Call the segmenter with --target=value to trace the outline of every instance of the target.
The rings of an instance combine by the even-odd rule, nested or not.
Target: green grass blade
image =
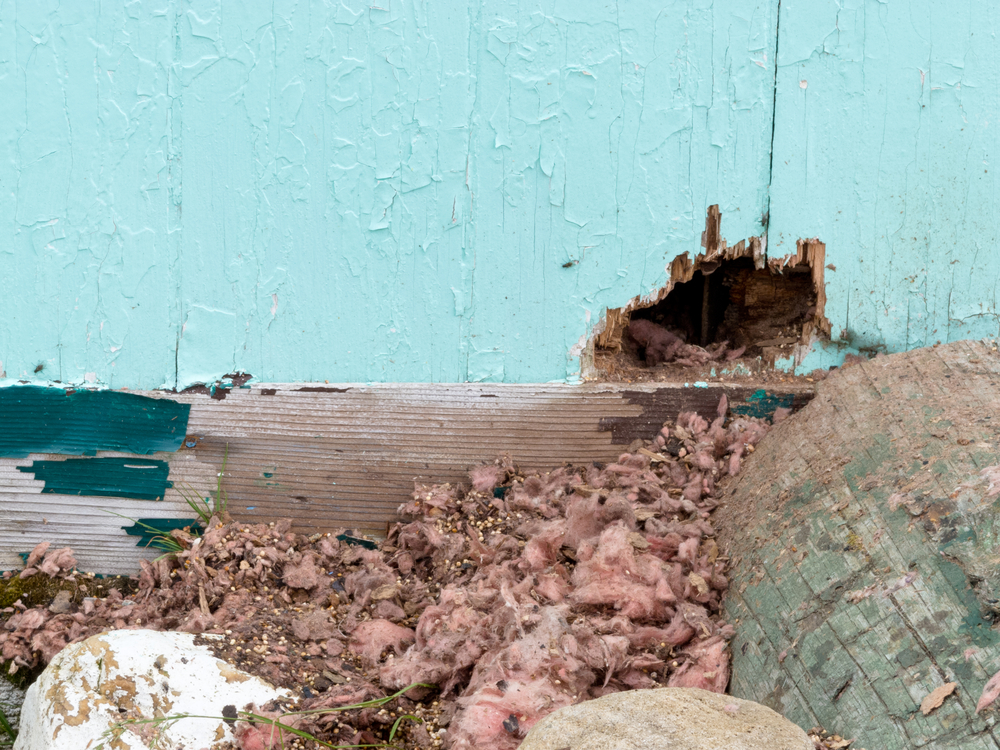
[[[15,741],[17,738],[17,733],[12,726],[4,712],[0,709],[0,729],[11,741]]]

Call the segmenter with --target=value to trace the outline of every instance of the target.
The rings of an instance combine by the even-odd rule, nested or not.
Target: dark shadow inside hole
[[[760,356],[767,347],[791,347],[801,339],[804,324],[816,315],[816,294],[810,269],[806,264],[776,272],[768,268],[757,269],[749,258],[740,258],[696,270],[691,281],[677,284],[665,298],[654,306],[634,311],[630,319],[647,319],[665,327],[682,338],[687,343],[704,347],[728,341],[730,348],[745,347],[747,356]]]

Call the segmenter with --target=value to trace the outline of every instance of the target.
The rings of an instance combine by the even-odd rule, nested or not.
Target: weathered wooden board
[[[142,455],[100,450],[90,459],[62,455],[81,452],[96,434],[102,447],[121,447],[120,430],[94,432],[91,411],[74,426],[72,414],[61,414],[58,454],[0,449],[0,537],[0,567],[17,567],[18,555],[44,539],[73,547],[84,569],[119,572],[136,568],[138,556],[156,553],[135,548],[136,540],[120,529],[133,523],[110,513],[134,519],[173,519],[194,517],[181,494],[190,487],[203,497],[214,489],[224,456],[228,456],[223,484],[233,516],[251,522],[290,516],[298,529],[309,533],[343,526],[379,535],[412,491],[414,481],[462,481],[469,467],[507,451],[525,469],[547,469],[566,462],[613,461],[635,438],[648,438],[683,409],[713,414],[723,393],[735,408],[770,412],[778,402],[800,406],[811,396],[811,389],[793,385],[774,396],[757,388],[651,383],[647,384],[525,385],[340,385],[262,384],[202,392],[130,394],[191,407],[185,421],[169,410],[151,409],[164,436],[141,421],[149,440],[135,444]],[[30,408],[6,411],[8,423],[23,419],[44,428]],[[105,461],[103,472],[86,471],[89,462]],[[165,450],[153,439],[172,440],[176,450]],[[169,467],[169,476],[157,474],[162,462]],[[127,487],[126,497],[116,496],[116,487]],[[142,499],[161,492],[162,501]]]
[[[975,716],[975,705],[988,678],[1000,669],[1000,636],[993,623],[1000,597],[1000,521],[998,500],[1000,461],[1000,357],[992,344],[962,342],[876,359],[834,374],[819,386],[815,400],[768,436],[727,491],[717,519],[723,548],[731,554],[731,582],[725,606],[738,631],[733,643],[732,694],[763,702],[806,728],[816,725],[857,740],[854,747],[900,750],[915,748],[1000,748],[992,712]],[[936,687],[954,681],[958,691],[926,717],[918,708],[923,698]]]

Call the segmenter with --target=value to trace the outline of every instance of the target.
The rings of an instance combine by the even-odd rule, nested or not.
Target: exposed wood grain
[[[110,515],[109,511],[134,518],[180,518],[193,516],[180,494],[187,487],[204,496],[214,489],[224,456],[228,455],[223,485],[229,497],[229,509],[237,519],[254,522],[290,516],[298,530],[310,533],[344,526],[379,535],[413,491],[414,481],[463,481],[470,467],[506,451],[525,469],[548,469],[567,462],[614,461],[636,437],[650,438],[682,409],[713,414],[723,393],[737,406],[758,388],[651,383],[647,384],[527,385],[339,385],[261,384],[221,392],[145,393],[191,405],[185,440],[177,453],[153,453],[145,459],[169,461],[172,485],[162,502],[40,494],[43,484],[15,467],[61,456],[33,454],[23,459],[0,459],[0,566],[17,567],[19,554],[43,539],[74,547],[84,568],[100,571],[133,570],[142,551],[119,528],[132,522]],[[804,404],[812,390],[797,385],[779,392]]]
[[[1000,740],[990,716],[974,716],[975,703],[987,679],[1000,668],[1000,635],[991,625],[1000,591],[997,557],[1000,528],[997,499],[983,470],[1000,464],[1000,356],[989,346],[968,341],[873,360],[832,375],[805,409],[772,431],[729,488],[718,518],[722,547],[730,552],[732,572],[726,607],[739,632],[733,642],[733,694],[768,704],[804,727],[821,725],[868,748],[999,748]],[[957,682],[957,692],[928,716],[919,711],[924,696],[948,682]]]

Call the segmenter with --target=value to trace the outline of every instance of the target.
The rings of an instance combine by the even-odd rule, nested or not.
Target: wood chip
[[[654,517],[660,516],[660,512],[650,508],[638,508],[635,512],[636,521],[642,522]]]
[[[798,343],[799,339],[796,337],[781,337],[757,342],[756,341],[756,346],[760,347],[773,346],[780,346],[790,344]]]
[[[954,692],[957,686],[957,682],[950,682],[936,688],[923,699],[920,705],[920,709],[923,715],[927,715],[937,708],[941,706],[945,699]]]
[[[640,448],[637,452],[649,458],[655,462],[664,462],[667,460],[661,455],[653,452],[645,448]]]
[[[633,547],[639,550],[644,550],[649,548],[650,544],[643,535],[637,532],[630,532],[628,535],[628,540]]]
[[[388,584],[379,587],[374,590],[371,597],[373,601],[387,600],[395,596],[397,592],[397,587],[393,584]]]
[[[347,684],[347,679],[340,675],[327,670],[323,670],[322,675],[331,682],[335,684]]]

